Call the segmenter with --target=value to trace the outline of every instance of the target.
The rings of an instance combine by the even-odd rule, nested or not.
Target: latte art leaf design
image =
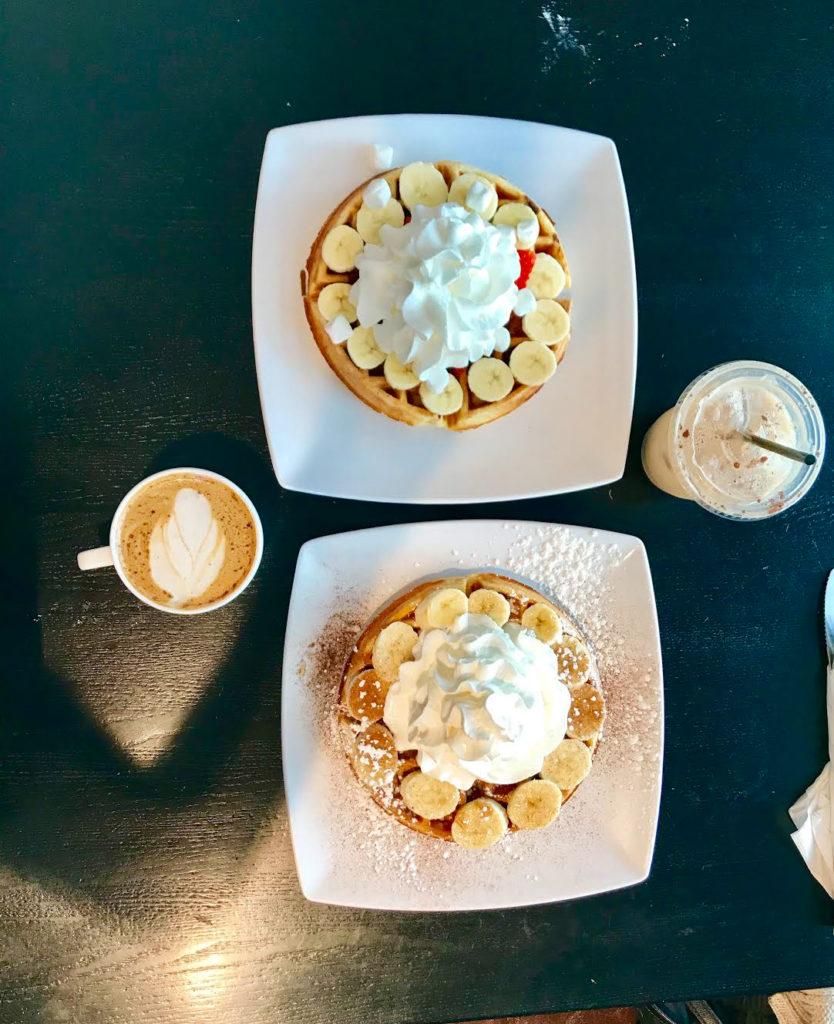
[[[150,571],[154,582],[171,596],[171,605],[178,605],[197,598],[207,590],[216,579],[225,561],[226,541],[225,536],[212,512],[211,504],[205,496],[192,488],[184,487],[177,492],[174,500],[172,514],[156,523],[149,542]]]

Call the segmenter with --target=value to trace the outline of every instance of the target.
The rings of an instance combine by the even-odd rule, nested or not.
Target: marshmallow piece
[[[517,298],[513,308],[513,312],[520,317],[522,317],[534,311],[536,307],[537,301],[535,296],[531,289],[527,288],[523,288],[519,290]]]
[[[368,184],[363,192],[363,201],[368,208],[375,209],[382,209],[390,200],[392,196],[390,187],[386,179],[380,178],[372,181]]]
[[[387,170],[392,166],[393,160],[393,146],[382,144],[374,144],[371,148],[372,152],[371,156],[372,164],[376,170]]]
[[[343,314],[339,314],[334,320],[327,324],[325,329],[331,340],[335,344],[341,344],[347,341],[353,332],[351,324]]]
[[[519,248],[527,249],[532,248],[539,234],[539,224],[537,219],[532,218],[519,222],[516,226],[516,235],[517,243]]]
[[[490,206],[492,190],[488,184],[482,180],[476,180],[472,184],[467,192],[465,204],[468,209],[480,215],[484,215]]]

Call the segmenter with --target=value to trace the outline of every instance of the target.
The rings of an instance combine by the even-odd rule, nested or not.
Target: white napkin
[[[768,1000],[780,1024],[834,1024],[834,989],[808,990],[776,994]]]
[[[790,809],[789,813],[797,829],[792,835],[793,840],[815,879],[821,884],[830,897],[834,899],[834,836],[832,832],[831,814],[834,780],[831,764],[834,759],[834,666],[829,664],[827,675],[827,708],[829,743],[829,761],[815,781]]]

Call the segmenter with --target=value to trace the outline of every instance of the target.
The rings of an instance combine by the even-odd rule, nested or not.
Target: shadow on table
[[[270,470],[250,447],[219,435],[201,435],[176,442],[145,468],[147,473],[177,465],[197,465],[232,477],[249,494],[264,520],[265,554],[257,585],[241,599],[250,603],[237,640],[166,750],[150,766],[140,766],[128,757],[75,697],[72,686],[45,666],[38,612],[37,509],[32,507],[33,468],[19,448],[10,467],[9,491],[25,497],[4,512],[4,539],[15,547],[4,554],[3,617],[9,640],[0,649],[0,677],[5,695],[0,735],[0,860],[25,877],[47,885],[54,879],[94,897],[114,894],[121,869],[129,887],[143,874],[139,865],[169,861],[171,877],[189,853],[200,869],[225,871],[237,863],[282,799],[279,720],[281,637],[291,565],[275,565],[276,559],[294,559],[295,551],[276,555],[270,534],[280,493]],[[161,881],[157,866],[146,880]]]

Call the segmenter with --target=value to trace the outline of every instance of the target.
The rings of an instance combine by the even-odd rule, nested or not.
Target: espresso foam
[[[221,600],[237,590],[250,570],[256,556],[257,534],[251,513],[239,496],[222,482],[198,474],[178,473],[149,483],[139,490],[125,509],[120,526],[119,555],[125,574],[133,586],[144,596],[157,603],[185,609],[201,608]],[[209,503],[212,514],[225,539],[225,553],[219,571],[202,593],[180,603],[174,601],[171,594],[157,584],[152,575],[150,556],[151,537],[157,524],[163,524],[172,516],[177,493],[186,488],[199,492]]]

